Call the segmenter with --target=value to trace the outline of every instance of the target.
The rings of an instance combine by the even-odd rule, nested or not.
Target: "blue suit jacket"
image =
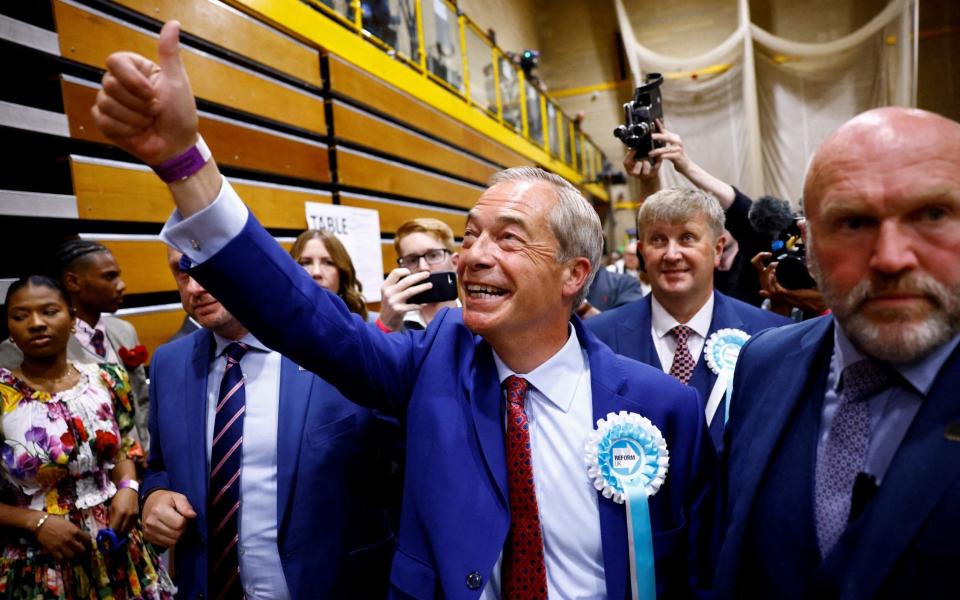
[[[509,526],[502,394],[490,346],[463,326],[460,310],[444,310],[425,331],[387,335],[350,313],[339,298],[316,285],[251,217],[242,232],[217,254],[190,272],[262,341],[334,383],[348,398],[391,410],[405,418],[407,429],[407,464],[398,548],[392,565],[391,580],[395,597],[435,598],[478,598],[504,546]],[[708,510],[715,461],[696,394],[658,371],[613,354],[574,319],[573,323],[590,359],[594,418],[622,410],[641,413],[661,429],[670,450],[670,465],[666,482],[650,503],[659,590],[666,594],[683,595],[697,568],[690,557],[704,533],[700,510]],[[608,596],[621,599],[629,597],[627,533],[624,507],[599,496],[599,515]],[[586,477],[585,471],[571,473],[570,477]],[[278,303],[277,290],[283,290],[282,301]]]
[[[356,588],[383,595],[395,540],[376,486],[377,470],[387,468],[378,452],[390,435],[397,436],[400,429],[345,399],[336,389],[313,374],[282,357],[279,396],[277,472],[278,545],[286,583],[293,599],[350,596]],[[150,413],[151,450],[142,492],[144,498],[153,490],[166,489],[185,494],[198,515],[183,534],[174,552],[179,598],[194,598],[207,593],[207,540],[208,468],[206,457],[207,375],[214,345],[213,334],[203,329],[157,348],[151,364]]]
[[[828,556],[821,560],[816,545],[813,491],[816,444],[827,372],[833,348],[833,319],[829,316],[763,333],[750,340],[738,359],[731,416],[727,428],[725,532],[717,574],[717,589],[722,597],[833,598],[907,597],[922,598],[955,597],[960,585],[960,441],[960,402],[956,401],[960,383],[960,351],[955,351],[945,364],[896,453],[879,489]]]
[[[586,326],[615,352],[663,370],[652,337],[652,295],[648,295],[641,300],[603,313],[586,321]],[[763,310],[715,291],[714,296],[714,306],[708,335],[725,328],[737,328],[751,335],[765,329],[790,323],[789,319],[778,314]],[[696,389],[705,406],[718,377],[708,366],[702,355],[688,384]],[[710,426],[710,434],[716,446],[721,446],[725,400],[722,401]]]

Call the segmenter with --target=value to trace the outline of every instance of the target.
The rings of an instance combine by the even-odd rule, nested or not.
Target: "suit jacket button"
[[[466,578],[466,584],[469,589],[474,590],[480,589],[483,582],[482,577],[478,571],[473,571],[468,574]]]

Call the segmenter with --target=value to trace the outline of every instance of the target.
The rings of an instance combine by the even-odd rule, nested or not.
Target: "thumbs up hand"
[[[102,79],[103,87],[98,93],[92,113],[98,127],[105,136],[118,146],[149,165],[156,165],[181,154],[197,142],[198,120],[195,101],[187,74],[180,57],[179,35],[181,26],[176,20],[165,24],[160,34],[158,47],[159,65],[137,53],[117,52],[107,58],[107,71]]]

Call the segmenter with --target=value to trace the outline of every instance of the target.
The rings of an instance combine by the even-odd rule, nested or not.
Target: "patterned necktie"
[[[225,348],[226,365],[219,392],[211,453],[211,466],[209,492],[209,550],[208,555],[209,589],[213,598],[243,598],[240,576],[237,550],[240,501],[240,483],[244,413],[245,408],[244,378],[239,362],[248,349],[247,345],[235,341]]]
[[[512,375],[504,381],[507,393],[507,415],[506,454],[508,470],[508,488],[510,511],[510,527],[503,554],[501,592],[501,598],[513,600],[547,599],[547,585],[543,538],[534,484],[529,427],[524,405],[528,389],[528,381]]]
[[[815,486],[815,500],[818,543],[822,556],[826,556],[836,543],[846,527],[849,518],[854,484],[858,472],[862,469],[867,452],[870,434],[870,425],[867,399],[891,385],[894,378],[890,367],[868,359],[849,366],[842,372],[842,386],[837,409],[832,421],[826,443],[820,446],[817,459]]]
[[[673,361],[670,369],[669,374],[677,379],[684,384],[688,383],[692,375],[696,365],[690,352],[688,346],[688,337],[694,331],[690,327],[683,325],[678,325],[669,330],[675,337],[677,343]]]
[[[97,354],[103,359],[106,355],[105,336],[104,332],[96,328],[90,339],[90,342]]]

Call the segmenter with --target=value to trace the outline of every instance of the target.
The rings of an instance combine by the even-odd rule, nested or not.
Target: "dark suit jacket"
[[[606,311],[628,303],[641,300],[644,296],[639,280],[631,275],[609,271],[601,267],[597,272],[586,299],[594,307],[601,311]]]
[[[389,409],[405,417],[407,429],[407,465],[399,543],[390,574],[394,597],[478,599],[503,548],[510,522],[504,442],[503,398],[490,345],[464,327],[459,310],[443,310],[425,331],[388,335],[351,314],[340,299],[315,284],[251,216],[244,230],[217,254],[190,272],[262,341],[333,382],[350,399]],[[658,589],[665,594],[684,595],[693,567],[689,555],[707,524],[699,516],[711,487],[714,454],[695,393],[658,371],[613,354],[574,319],[573,324],[589,359],[595,419],[621,409],[643,414],[661,429],[670,450],[670,464],[666,482],[650,503]],[[626,518],[624,506],[597,496],[608,597],[621,599],[630,597]],[[586,478],[585,471],[569,475]],[[276,290],[284,290],[279,302]]]
[[[586,321],[586,327],[616,352],[662,370],[662,366],[655,348],[652,336],[652,295],[648,295],[644,299],[604,313]],[[714,296],[714,306],[708,335],[724,328],[737,328],[751,335],[765,329],[791,323],[787,318],[771,312],[765,311],[715,291]],[[704,407],[718,377],[708,366],[702,355],[688,384],[697,389]],[[722,440],[725,400],[722,401],[710,426],[710,434],[718,448]]]
[[[385,593],[390,559],[395,542],[382,501],[383,457],[376,455],[386,438],[397,433],[370,412],[344,399],[334,387],[282,357],[279,395],[277,489],[278,544],[284,575],[292,598],[358,597]],[[198,514],[179,541],[175,552],[178,598],[212,597],[207,588],[207,508],[208,468],[206,456],[207,375],[214,345],[213,334],[204,329],[158,348],[151,363],[151,454],[141,496],[145,497],[158,488],[184,493]]]
[[[960,441],[948,432],[960,430],[960,350],[954,352],[942,369],[895,455],[880,487],[859,518],[852,522],[831,553],[821,561],[816,544],[813,487],[817,436],[829,362],[833,348],[833,318],[828,316],[766,332],[750,340],[739,357],[730,419],[727,430],[725,530],[716,583],[721,597],[782,598],[956,598],[960,585]]]

